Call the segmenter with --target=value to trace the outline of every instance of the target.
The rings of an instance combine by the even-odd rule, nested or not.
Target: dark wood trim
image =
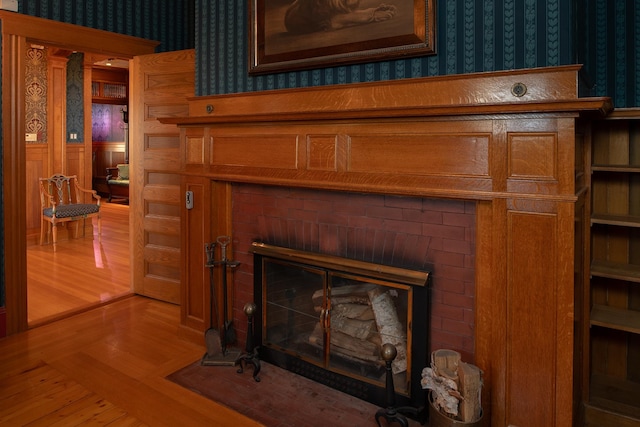
[[[27,329],[26,248],[26,148],[23,142],[25,125],[24,108],[25,102],[24,87],[25,75],[26,41],[23,37],[3,33],[2,68],[3,106],[3,164],[2,168],[4,202],[3,207],[4,229],[4,268],[5,302],[7,320],[6,333],[10,335]]]

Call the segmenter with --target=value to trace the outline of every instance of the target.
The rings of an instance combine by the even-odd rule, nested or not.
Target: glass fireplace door
[[[411,347],[410,319],[412,314],[410,306],[412,287],[365,277],[338,273],[329,273],[329,296],[328,301],[330,320],[328,330],[329,356],[328,365],[330,369],[346,375],[359,377],[383,387],[385,383],[386,365],[379,352],[383,344],[389,343],[395,346],[397,355],[392,364],[392,371],[394,375],[394,385],[397,393],[408,395],[410,391]]]
[[[380,406],[386,405],[386,365],[381,354],[382,345],[387,343],[395,345],[397,355],[391,366],[398,405],[419,407],[425,403],[425,394],[420,385],[420,372],[427,364],[429,316],[428,287],[429,273],[328,255],[275,246],[255,241],[252,246],[254,254],[254,294],[258,308],[257,312],[256,339],[261,359],[268,362]]]
[[[264,262],[264,285],[268,285],[263,291],[263,306],[265,311],[263,325],[263,344],[277,348],[314,363],[323,365],[326,359],[324,336],[319,321],[326,308],[323,304],[326,299],[326,274],[324,270],[292,263],[267,258]]]

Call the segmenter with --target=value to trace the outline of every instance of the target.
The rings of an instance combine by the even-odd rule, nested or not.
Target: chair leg
[[[43,220],[41,220],[41,226],[40,239],[40,243],[41,247],[43,245],[44,231],[45,221]]]
[[[101,217],[99,213],[97,217],[98,227],[98,241],[101,242]]]
[[[56,252],[57,236],[57,226],[56,224],[52,224],[52,232],[53,248],[54,252]]]

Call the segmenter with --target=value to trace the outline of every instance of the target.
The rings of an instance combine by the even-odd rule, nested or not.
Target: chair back
[[[64,205],[77,203],[81,203],[80,196],[77,186],[77,175],[67,176],[60,174],[55,174],[48,178],[40,178],[40,189],[42,208],[46,207],[50,204],[60,205]]]

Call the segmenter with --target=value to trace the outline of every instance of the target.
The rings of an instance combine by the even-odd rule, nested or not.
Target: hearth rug
[[[269,427],[293,426],[298,427],[376,427],[375,414],[381,408],[359,399],[268,363],[261,361],[260,382],[253,381],[253,366],[247,366],[242,374],[237,372],[237,367],[225,366],[202,366],[199,360],[169,375],[167,379],[183,387],[245,415]],[[408,420],[411,427],[420,426],[415,420]]]

